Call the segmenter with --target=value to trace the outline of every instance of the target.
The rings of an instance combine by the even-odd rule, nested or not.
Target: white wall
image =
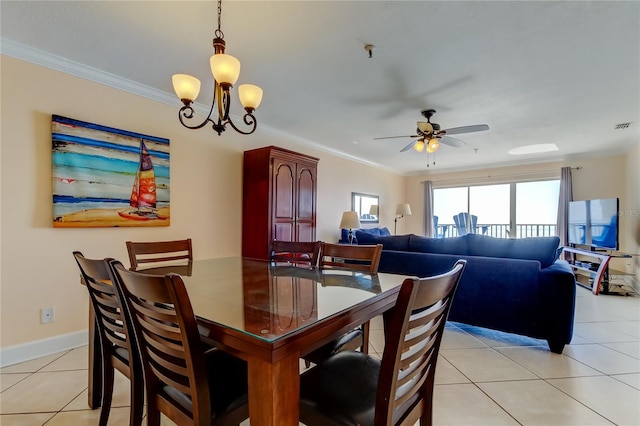
[[[220,137],[207,128],[196,131],[184,129],[177,120],[178,104],[170,106],[2,55],[1,94],[2,121],[1,136],[1,198],[0,349],[5,349],[86,330],[88,302],[86,290],[80,286],[78,271],[71,252],[77,249],[92,258],[112,257],[127,261],[125,240],[141,240],[193,238],[195,258],[238,256],[241,252],[242,151],[262,146],[276,145],[319,157],[317,239],[336,241],[340,236],[338,227],[342,211],[351,209],[351,191],[378,193],[381,200],[383,226],[393,222],[392,206],[400,202],[398,194],[404,193],[404,177],[312,149],[263,131],[245,137],[229,130]],[[171,142],[171,227],[157,228],[52,229],[51,117],[52,113],[108,126],[169,138]],[[39,323],[39,308],[53,306],[56,310],[56,322],[44,325]]]

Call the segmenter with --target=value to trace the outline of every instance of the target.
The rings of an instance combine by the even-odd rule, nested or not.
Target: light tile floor
[[[640,425],[640,297],[604,295],[595,296],[579,287],[577,300],[575,329],[572,344],[566,347],[563,355],[550,353],[544,341],[453,323],[448,324],[442,344],[436,378],[434,401],[434,424],[443,425]],[[0,369],[0,426],[34,425],[97,425],[99,410],[89,410],[87,406],[87,347],[72,350]],[[116,389],[110,419],[110,425],[126,425],[128,421],[128,380],[116,373]],[[383,334],[380,319],[372,321],[371,352],[378,355],[382,350]],[[163,425],[172,424],[164,418]]]

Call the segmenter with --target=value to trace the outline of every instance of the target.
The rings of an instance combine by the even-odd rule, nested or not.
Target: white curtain
[[[432,237],[434,236],[433,199],[433,185],[431,181],[424,181],[424,223],[423,225],[424,229],[424,235],[428,237]]]
[[[561,172],[559,199],[558,208],[557,229],[558,236],[560,237],[560,245],[563,246],[567,245],[568,239],[568,225],[569,221],[568,210],[568,203],[573,200],[572,189],[572,178],[571,167],[562,167]]]

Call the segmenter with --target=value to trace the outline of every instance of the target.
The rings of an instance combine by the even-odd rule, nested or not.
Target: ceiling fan
[[[466,145],[466,142],[447,135],[469,133],[488,130],[489,126],[485,124],[472,125],[445,129],[441,129],[440,125],[436,123],[431,123],[431,119],[436,112],[434,109],[427,109],[420,112],[428,121],[417,121],[417,134],[413,135],[384,137],[374,138],[376,140],[398,138],[418,138],[401,149],[400,152],[404,152],[412,148],[417,152],[421,152],[426,149],[427,153],[434,153],[438,150],[440,143],[454,147],[461,147]]]

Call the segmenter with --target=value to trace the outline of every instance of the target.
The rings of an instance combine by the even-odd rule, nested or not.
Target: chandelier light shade
[[[249,84],[240,85],[238,90],[240,101],[243,106],[246,110],[251,112],[256,109],[260,105],[262,98],[263,94],[263,90],[259,87],[255,85]]]
[[[210,57],[210,65],[213,77],[221,85],[226,85],[233,86],[238,80],[240,73],[240,61],[236,58],[230,55],[224,54],[215,54]]]
[[[197,78],[184,74],[175,74],[172,78],[174,89],[178,97],[183,104],[178,114],[179,120],[183,126],[192,129],[200,129],[210,122],[213,129],[219,135],[226,130],[227,123],[239,133],[247,135],[253,133],[258,125],[253,113],[261,102],[263,93],[260,87],[250,84],[240,85],[238,92],[241,103],[245,111],[243,119],[244,125],[249,127],[245,130],[241,129],[234,124],[229,114],[231,103],[230,91],[239,78],[240,70],[240,61],[236,58],[225,53],[225,46],[224,35],[221,29],[221,6],[222,0],[218,0],[218,24],[213,41],[214,53],[210,59],[210,66],[214,81],[214,86],[212,104],[208,115],[201,123],[192,125],[189,120],[194,119],[194,111],[192,105],[199,93],[201,83]]]
[[[172,78],[174,89],[179,99],[184,103],[186,99],[188,103],[195,101],[200,91],[201,83],[198,79],[189,75],[183,74],[174,74]]]
[[[417,152],[422,152],[424,149],[425,145],[424,140],[421,139],[417,141],[416,142],[413,147],[413,149]]]

